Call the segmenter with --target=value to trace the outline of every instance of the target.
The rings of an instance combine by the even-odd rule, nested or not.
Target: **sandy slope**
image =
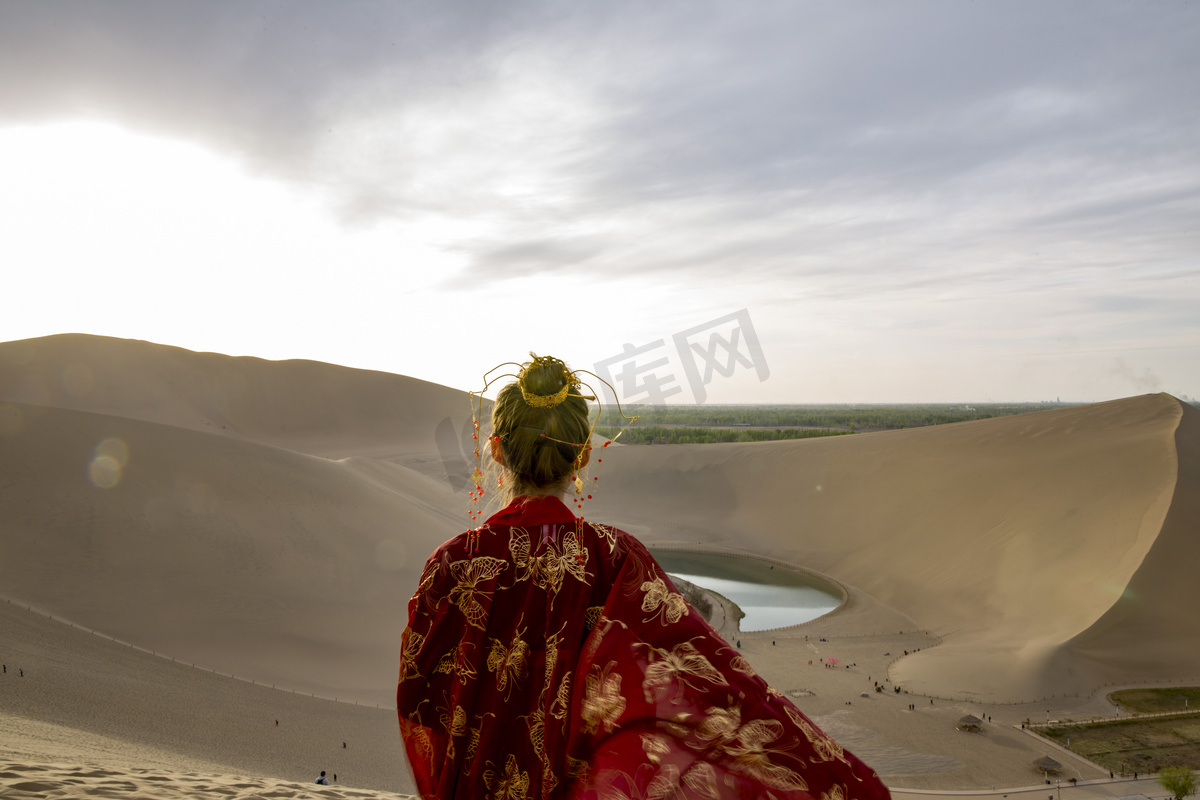
[[[84,763],[108,770],[152,767],[182,772],[224,773],[308,783],[323,769],[338,773],[340,785],[409,793],[413,789],[402,754],[395,714],[390,703],[380,708],[312,698],[218,675],[136,650],[5,603],[0,603],[0,659],[8,668],[0,677],[0,759],[30,759],[37,763]]]
[[[12,800],[43,800],[47,798],[136,798],[149,797],[171,800],[217,795],[229,800],[257,800],[261,798],[278,798],[282,800],[304,800],[319,798],[327,800],[349,800],[353,798],[410,798],[414,796],[350,788],[343,785],[317,786],[310,782],[297,782],[266,778],[252,778],[209,771],[183,771],[171,767],[114,769],[110,767],[81,766],[77,760],[62,763],[40,760],[33,764],[26,758],[19,761],[0,762],[0,797]]]
[[[734,547],[803,564],[855,586],[944,639],[940,647],[897,664],[892,675],[916,691],[999,700],[1031,699],[1090,686],[1111,676],[1096,666],[1113,654],[1132,649],[1120,637],[1093,643],[1086,666],[1074,655],[1070,640],[1087,630],[1118,601],[1156,542],[1186,538],[1185,524],[1163,528],[1177,485],[1176,435],[1193,443],[1200,434],[1190,414],[1181,426],[1182,404],[1167,395],[1151,395],[1089,406],[936,427],[792,442],[698,447],[620,448],[606,460],[597,517],[636,517],[628,527],[650,540],[690,541]],[[1190,562],[1169,558],[1148,575],[1140,613],[1152,615],[1180,601],[1164,588],[1186,576]],[[1150,659],[1148,677],[1200,676],[1200,646],[1174,659]],[[1191,626],[1184,642],[1200,643],[1200,629]],[[1180,507],[1180,520],[1196,520],[1195,511]]]
[[[338,790],[410,791],[393,710],[313,698],[207,672],[152,655],[9,604],[0,604],[0,659],[8,668],[0,677],[0,797],[146,796],[165,798],[193,795],[200,790],[237,796],[298,796],[320,768],[339,776]],[[1018,722],[1044,707],[987,706],[926,700],[889,691],[861,696],[902,650],[933,646],[935,640],[923,634],[860,635],[861,626],[886,611],[859,597],[843,612],[792,630],[737,635],[744,653],[773,686],[789,695],[819,724],[879,770],[891,786],[938,788],[1027,786],[1036,780],[1031,761],[1055,751],[1019,731]],[[957,719],[965,713],[994,716],[982,735],[965,735],[955,729]],[[1064,777],[1095,778],[1101,773],[1068,759]],[[849,668],[823,669],[821,657],[839,656]],[[1101,705],[1083,713],[1112,711]]]
[[[306,362],[263,362],[95,337],[67,336],[0,345],[0,594],[158,653],[263,683],[390,707],[406,599],[429,550],[464,526],[462,423],[468,407],[464,394],[411,379]],[[784,691],[819,690],[812,709],[893,743],[944,736],[952,707],[907,717],[908,700],[857,702],[856,684],[886,675],[912,692],[1003,702],[1088,692],[1103,682],[1200,677],[1200,590],[1191,578],[1200,550],[1200,415],[1164,394],[1081,407],[939,427],[795,442],[607,449],[589,516],[617,524],[650,541],[732,548],[802,564],[848,584],[853,606],[767,645],[760,634],[746,637],[752,662]],[[25,706],[25,717],[104,734],[108,724],[121,742],[147,735],[147,713],[128,717],[122,709],[144,694],[143,677],[170,661],[126,663],[109,652],[81,661],[85,640],[41,632],[24,656],[30,663],[61,651],[72,663],[57,678],[77,702]],[[952,739],[896,766],[974,781],[1021,747],[1006,745],[985,756]],[[219,764],[270,764],[269,774],[303,782],[313,764],[279,767],[257,739],[208,753],[195,731],[177,741],[160,732],[150,737]],[[217,677],[179,665],[160,677],[165,695],[179,691],[193,707],[238,694]],[[869,672],[828,675],[795,670],[816,652],[803,633],[817,631]],[[232,722],[213,719],[210,729],[225,734]],[[107,718],[94,715],[88,703],[102,703]],[[272,699],[244,703],[261,711]]]
[[[19,406],[24,421],[21,434],[4,439],[0,452],[0,586],[3,594],[125,641],[196,664],[282,686],[373,703],[390,701],[398,654],[398,636],[408,595],[429,551],[461,528],[449,486],[395,464],[328,460],[263,445],[158,424],[69,410]],[[121,440],[130,454],[116,486],[100,489],[88,479],[97,441]]]
[[[1179,473],[1169,507],[1159,532],[1117,600],[1096,623],[1070,641],[1070,651],[1105,679],[1129,682],[1172,671],[1170,665],[1178,665],[1180,674],[1190,668],[1193,676],[1200,658],[1200,582],[1197,578],[1197,568],[1200,563],[1200,410],[1183,404],[1183,415],[1175,435]]]
[[[146,342],[73,334],[67,334],[0,344],[0,398],[14,402],[87,411],[166,424],[213,434],[277,445],[301,452],[331,457],[360,455],[386,459],[400,454],[407,461],[438,460],[435,431],[449,420],[458,436],[470,415],[465,393],[414,378],[302,360],[276,361],[198,352]]]

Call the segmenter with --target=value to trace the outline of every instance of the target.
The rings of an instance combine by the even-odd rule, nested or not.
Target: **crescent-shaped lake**
[[[808,622],[832,611],[843,603],[843,595],[836,586],[812,576],[752,559],[723,554],[673,550],[655,549],[652,554],[667,573],[719,594],[736,604],[744,614],[739,629],[745,632],[769,630]]]

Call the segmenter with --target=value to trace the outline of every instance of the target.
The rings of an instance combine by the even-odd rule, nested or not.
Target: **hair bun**
[[[541,408],[555,407],[564,401],[572,386],[577,386],[578,382],[562,360],[552,357],[541,357],[531,352],[531,362],[523,366],[518,378],[522,396],[528,405]]]

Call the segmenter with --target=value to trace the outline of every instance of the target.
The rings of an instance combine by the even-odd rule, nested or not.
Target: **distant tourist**
[[[322,770],[319,776],[316,780],[315,783],[319,785],[330,785],[330,782],[326,776],[326,771]]]
[[[484,521],[482,510],[471,510],[471,529],[436,548],[408,605],[408,625],[402,634],[397,699],[400,726],[419,796],[436,798],[630,796],[689,786],[696,797],[775,797],[782,800],[853,795],[855,800],[886,800],[889,792],[873,771],[824,735],[786,697],[770,690],[745,661],[685,600],[644,545],[628,533],[584,519],[582,509],[601,476],[586,474],[588,464],[602,465],[608,443],[593,445],[594,423],[587,403],[602,393],[582,381],[600,383],[591,373],[573,372],[559,359],[535,356],[524,365],[506,364],[486,374],[516,378],[498,392],[491,409],[491,431],[480,418],[472,419],[476,448],[471,501],[498,491],[507,506]],[[521,302],[494,310],[494,324],[529,318],[550,334],[566,336],[585,321],[576,298],[558,304]],[[484,466],[501,474],[485,479]]]

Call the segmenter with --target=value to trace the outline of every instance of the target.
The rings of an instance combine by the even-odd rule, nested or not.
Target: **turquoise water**
[[[720,594],[737,604],[745,615],[740,622],[741,631],[762,631],[803,623],[828,613],[842,604],[841,594],[836,588],[809,576],[754,560],[735,556],[663,550],[654,550],[653,555],[667,573]]]

